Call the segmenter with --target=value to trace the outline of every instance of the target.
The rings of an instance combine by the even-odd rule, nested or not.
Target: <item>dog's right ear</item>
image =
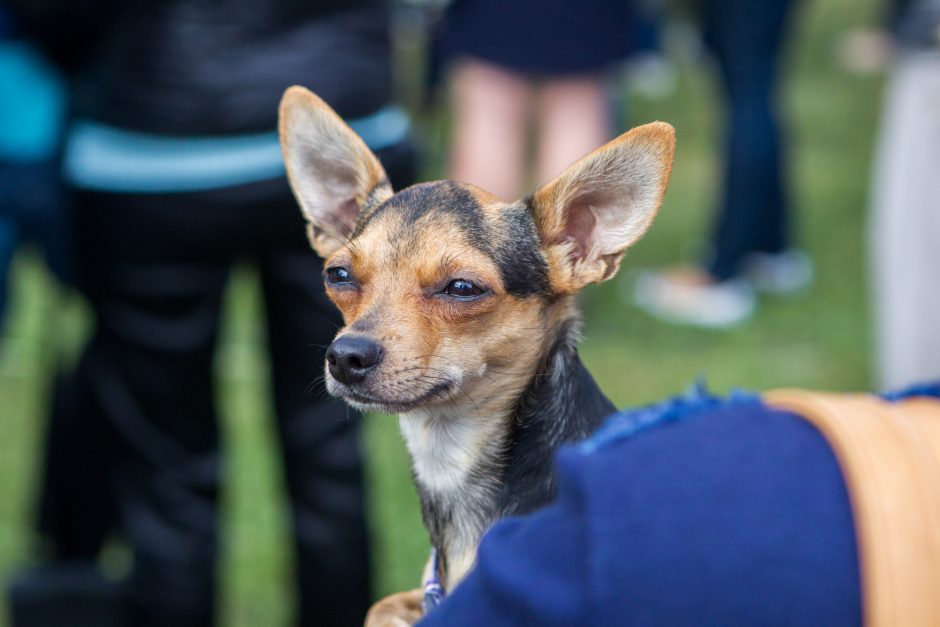
[[[312,246],[321,257],[328,257],[345,242],[354,228],[360,213],[367,205],[376,205],[394,194],[389,181],[378,159],[355,132],[319,97],[303,87],[294,86],[287,89],[281,101],[279,113],[279,130],[282,149],[289,182],[308,222],[308,235]]]

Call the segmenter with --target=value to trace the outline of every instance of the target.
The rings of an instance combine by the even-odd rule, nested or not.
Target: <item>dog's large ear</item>
[[[378,204],[392,195],[392,188],[379,161],[363,141],[322,99],[303,87],[293,86],[285,92],[280,105],[279,133],[289,182],[308,222],[308,234],[311,244],[319,255],[327,257],[345,242],[354,228],[361,210],[367,205]]]
[[[576,162],[557,178],[537,191],[531,198],[532,211],[548,258],[553,291],[560,293],[573,293],[590,283],[602,282],[614,275],[627,248],[644,234],[658,211],[670,176],[675,150],[675,133],[673,127],[663,122],[655,122],[631,130]]]

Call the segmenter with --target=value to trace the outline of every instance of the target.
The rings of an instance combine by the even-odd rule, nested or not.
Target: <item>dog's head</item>
[[[613,277],[627,248],[647,230],[660,205],[671,170],[675,143],[673,127],[659,121],[632,130],[571,165],[562,175],[523,200],[508,204],[471,185],[448,181],[419,184],[394,193],[379,161],[360,139],[318,96],[295,86],[286,92],[281,104],[280,133],[290,183],[306,217],[310,242],[323,259],[326,291],[343,314],[346,326],[338,333],[327,353],[327,390],[362,408],[399,412],[472,398],[475,404],[494,402],[520,391],[531,378],[550,338],[570,309],[570,297],[587,285]]]

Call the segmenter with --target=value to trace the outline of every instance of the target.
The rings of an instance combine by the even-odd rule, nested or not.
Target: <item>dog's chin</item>
[[[408,412],[444,401],[449,399],[458,385],[452,382],[441,382],[413,397],[407,398],[397,398],[374,393],[367,389],[363,389],[357,386],[348,386],[328,376],[327,387],[330,394],[343,400],[353,407],[362,411],[366,411],[395,414]]]

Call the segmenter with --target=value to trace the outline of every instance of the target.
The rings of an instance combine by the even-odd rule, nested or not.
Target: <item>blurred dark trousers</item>
[[[724,89],[726,118],[726,142],[722,200],[719,206],[714,227],[712,257],[708,269],[716,279],[725,280],[737,274],[748,255],[755,252],[772,253],[780,252],[788,246],[789,220],[786,204],[780,130],[776,109],[778,65],[792,0],[701,0],[706,41],[714,53]]]
[[[337,401],[320,397],[310,386],[322,376],[325,350],[342,321],[323,293],[320,261],[306,243],[304,221],[284,179],[214,191],[182,194],[124,194],[79,192],[74,203],[82,288],[92,305],[97,325],[74,375],[62,386],[51,423],[40,526],[60,559],[93,558],[112,526],[128,539],[135,560],[124,589],[129,625],[208,626],[214,621],[221,462],[213,367],[223,293],[233,261],[252,260],[259,270],[266,316],[277,427],[294,522],[301,625],[360,625],[370,602],[369,567],[359,444],[359,417]]]

